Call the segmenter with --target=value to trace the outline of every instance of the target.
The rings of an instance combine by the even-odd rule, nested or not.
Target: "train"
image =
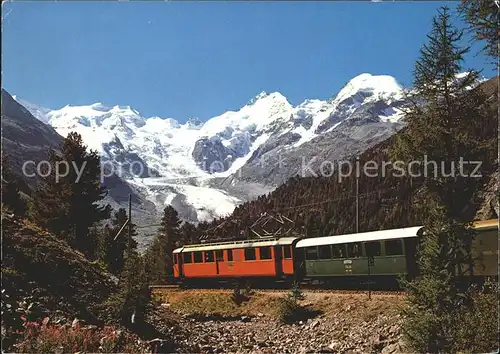
[[[418,275],[417,258],[417,250],[423,230],[422,226],[340,235],[309,238],[295,237],[268,238],[226,241],[187,245],[177,248],[173,252],[173,274],[174,282],[182,286],[212,286],[245,282],[250,282],[256,286],[290,286],[293,282],[313,284],[328,287],[355,287],[364,284],[371,284],[375,287],[397,287],[398,281],[401,277],[410,280]],[[476,233],[472,249],[474,261],[474,281],[483,281],[487,279],[498,279],[498,244],[498,219],[474,222],[473,227]]]

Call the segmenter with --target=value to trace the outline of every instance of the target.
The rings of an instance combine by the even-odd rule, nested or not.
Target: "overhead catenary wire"
[[[278,207],[265,211],[268,212],[281,212],[287,210],[292,210],[304,208],[319,205],[330,203],[347,199],[356,198],[356,194],[348,193],[351,195],[344,195],[340,197],[333,198],[317,202],[298,205],[294,206],[286,207]],[[360,193],[357,197],[364,197],[381,193],[381,191],[371,191],[373,192]],[[155,223],[153,224],[139,225],[135,228],[140,228],[157,227],[161,226],[161,223]],[[220,227],[227,222],[226,220],[221,223],[205,231],[206,232],[212,231]],[[397,199],[394,197],[387,200],[392,200]]]
[[[304,204],[296,206],[280,208],[275,208],[268,211],[279,211],[295,209],[311,206],[324,204],[333,202],[352,198],[356,198],[356,197],[355,193],[354,195],[348,196],[339,197],[318,202]],[[359,194],[359,197],[377,194],[381,192],[377,191],[372,191],[374,192],[370,192]]]
[[[158,227],[162,226],[162,224],[156,223],[157,224],[152,224],[140,225],[134,226],[137,228],[141,228],[154,227]]]

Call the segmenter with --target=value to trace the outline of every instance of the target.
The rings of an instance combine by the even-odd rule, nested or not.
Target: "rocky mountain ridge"
[[[330,100],[307,100],[297,106],[292,106],[280,92],[260,93],[239,110],[226,112],[205,122],[193,118],[182,124],[171,118],[145,117],[129,106],[106,106],[101,103],[84,106],[68,106],[55,110],[40,107],[15,96],[16,100],[41,121],[51,126],[63,137],[73,130],[79,132],[88,146],[100,152],[104,164],[126,181],[160,212],[166,204],[173,203],[183,218],[196,222],[226,215],[240,203],[272,190],[300,171],[302,160],[317,157],[318,162],[310,163],[314,170],[322,159],[340,159],[360,152],[391,135],[402,126],[399,122],[404,91],[393,77],[382,75],[361,74],[348,82],[342,90]]]

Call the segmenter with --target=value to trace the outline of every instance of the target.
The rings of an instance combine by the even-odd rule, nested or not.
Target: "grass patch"
[[[259,313],[267,316],[273,316],[278,306],[279,301],[277,297],[272,297],[265,294],[254,293],[251,297],[245,296],[247,299],[239,304],[234,301],[234,293],[222,292],[185,291],[181,292],[172,292],[166,295],[160,295],[155,297],[156,299],[170,304],[169,308],[173,311],[180,313],[198,316],[234,317],[239,316],[257,316]]]
[[[191,296],[183,297],[182,301],[171,303],[171,309],[186,313],[212,315],[231,315],[238,311],[238,307],[234,302],[232,298],[232,294],[222,293],[207,293],[198,295],[192,294]]]

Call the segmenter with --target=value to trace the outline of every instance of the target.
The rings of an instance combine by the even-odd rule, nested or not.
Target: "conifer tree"
[[[110,272],[118,276],[123,271],[126,250],[130,247],[131,250],[136,251],[137,247],[137,241],[133,238],[137,236],[136,225],[132,223],[132,229],[130,243],[129,247],[129,243],[128,226],[125,227],[119,235],[118,233],[122,228],[128,218],[127,214],[124,208],[120,208],[113,216],[110,223],[112,225],[106,224],[99,236],[99,258],[106,266]]]
[[[101,236],[103,232],[103,231],[101,227],[97,222],[96,224],[92,225],[89,229],[87,237],[88,239],[87,258],[94,260],[99,260],[100,248]]]
[[[178,242],[180,241],[180,234],[179,230],[180,222],[177,211],[171,206],[167,206],[164,210],[164,214],[161,221],[161,225],[160,232],[164,240],[164,251],[167,258],[167,273],[169,276],[173,274],[172,253],[175,247],[178,246]]]
[[[9,210],[16,215],[22,217],[24,216],[27,210],[27,206],[25,201],[21,198],[20,194],[19,181],[20,177],[16,176],[11,170],[8,158],[1,152],[1,196],[2,210],[4,210],[4,207]]]
[[[181,233],[179,228],[180,222],[177,211],[171,206],[167,206],[164,210],[164,214],[162,218],[159,233],[155,238],[146,253],[146,260],[151,283],[162,283],[167,282],[169,278],[173,275],[173,266],[172,253],[175,247],[179,246],[181,239]]]
[[[98,230],[98,245],[96,254],[98,260],[102,262],[102,263],[112,274],[117,274],[116,270],[112,269],[111,265],[113,261],[113,253],[115,242],[114,238],[115,236],[112,231],[111,227],[107,223],[102,230]]]
[[[107,205],[100,205],[106,194],[105,187],[100,184],[100,158],[97,152],[92,150],[88,152],[79,134],[72,132],[62,142],[60,148],[61,154],[59,155],[53,150],[49,150],[47,158],[51,169],[42,172],[47,175],[41,178],[41,182],[34,194],[30,212],[32,219],[41,226],[46,228],[58,236],[66,240],[74,247],[87,254],[94,248],[93,240],[89,240],[89,228],[96,223],[109,218],[111,207]]]
[[[166,284],[168,277],[167,268],[168,270],[167,260],[167,256],[165,252],[164,238],[160,234],[155,237],[145,253],[145,259],[148,278],[150,284]]]
[[[117,238],[116,236],[128,218],[125,208],[120,208],[114,215],[113,219],[111,220],[112,226],[111,231],[113,236],[113,240],[110,246],[110,269],[113,273],[118,274],[123,270],[125,255],[127,249],[136,250],[137,248],[137,243],[134,238],[137,234],[136,225],[132,223],[131,228],[132,228],[131,237],[129,240],[128,229],[128,225]]]
[[[199,233],[196,227],[192,224],[188,222],[184,222],[180,228],[180,236],[182,244],[195,244],[199,242]]]
[[[483,41],[487,41],[482,50],[492,57],[498,60],[498,54],[500,49],[499,44],[500,31],[499,24],[500,9],[498,3],[492,0],[462,0],[459,8],[465,21],[469,24],[475,35],[476,40]],[[496,61],[495,65],[499,65]]]
[[[463,56],[470,50],[459,45],[463,32],[453,27],[447,7],[442,7],[433,21],[432,29],[415,65],[413,106],[406,116],[407,128],[402,134],[398,134],[395,145],[390,149],[394,160],[413,161],[429,161],[437,163],[427,163],[427,171],[422,164],[420,172],[425,174],[423,191],[417,200],[426,210],[423,221],[425,231],[419,250],[420,277],[414,283],[403,282],[409,291],[409,306],[405,309],[406,320],[404,328],[408,343],[418,352],[448,352],[454,350],[453,345],[458,326],[456,315],[468,305],[465,275],[472,276],[471,244],[474,235],[469,227],[472,216],[471,205],[473,194],[480,180],[470,177],[474,165],[460,165],[460,161],[482,161],[486,155],[479,137],[482,123],[486,120],[485,113],[481,107],[481,93],[473,88],[479,74],[473,70],[461,75]]]
[[[135,250],[128,250],[125,256],[125,260],[123,269],[119,277],[119,289],[108,301],[108,305],[110,306],[113,318],[118,318],[122,324],[128,327],[136,327],[141,328],[141,325],[145,322],[147,313],[151,305],[151,295],[149,290],[148,277],[146,271],[144,259]]]

